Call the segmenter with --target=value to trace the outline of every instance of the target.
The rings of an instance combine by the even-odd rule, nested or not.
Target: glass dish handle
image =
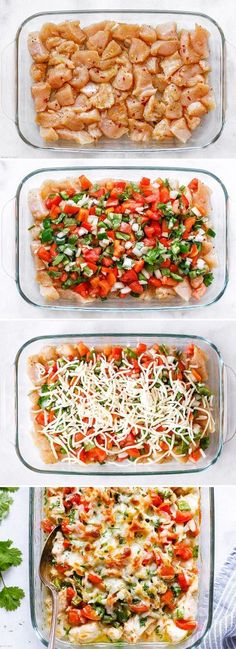
[[[3,113],[7,118],[16,123],[16,98],[17,78],[16,51],[16,42],[17,41],[13,40],[4,47],[1,54],[1,108]],[[12,75],[9,74],[9,70],[15,70],[15,73]]]
[[[1,265],[3,270],[6,275],[15,280],[15,232],[16,228],[15,217],[15,209],[14,210],[14,219],[11,218],[13,207],[11,209],[10,206],[14,204],[14,209],[16,202],[16,197],[14,196],[6,202],[2,209],[1,220],[1,232],[0,255]]]
[[[227,427],[223,443],[224,445],[232,441],[236,434],[236,409],[234,405],[236,398],[236,372],[230,365],[224,364],[225,372],[226,372],[227,388],[228,397],[227,404],[227,408],[226,425]]]

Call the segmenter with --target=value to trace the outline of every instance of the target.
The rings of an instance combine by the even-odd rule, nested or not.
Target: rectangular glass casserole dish
[[[213,591],[214,579],[214,489],[203,486],[200,491],[201,501],[201,527],[199,543],[200,547],[199,593],[197,618],[198,626],[197,631],[184,641],[177,645],[182,649],[189,649],[198,645],[209,628],[212,620]],[[43,617],[43,600],[44,592],[38,574],[38,567],[43,541],[43,533],[40,525],[43,512],[43,488],[31,488],[30,493],[29,532],[29,566],[30,586],[31,618],[32,624],[35,630],[42,643],[47,646],[48,636]],[[159,649],[173,646],[173,644],[161,643],[138,643],[132,646],[152,647]],[[73,645],[65,641],[57,640],[56,645],[57,649],[68,649],[71,647],[77,647],[82,645]],[[96,646],[103,648],[114,646],[114,643],[96,643]],[[128,649],[130,645],[126,643],[122,643],[124,649]],[[91,649],[95,645],[90,643],[85,645]]]
[[[227,284],[228,276],[227,243],[227,190],[218,177],[206,171],[199,169],[166,167],[117,167],[99,167],[51,168],[34,171],[23,179],[17,191],[16,204],[16,280],[19,291],[23,298],[33,305],[50,309],[85,311],[113,311],[118,309],[123,311],[136,310],[171,310],[195,308],[202,306],[207,306],[217,301],[223,294]],[[180,180],[183,184],[187,184],[196,176],[211,189],[212,212],[210,217],[216,233],[214,241],[218,264],[214,271],[214,281],[199,302],[193,298],[186,304],[177,295],[170,300],[161,301],[156,298],[149,301],[144,301],[129,297],[124,300],[110,299],[104,302],[98,300],[79,305],[77,301],[71,302],[65,300],[59,300],[49,304],[41,295],[35,279],[35,269],[34,262],[30,247],[31,243],[31,233],[28,229],[32,224],[32,216],[28,206],[28,194],[29,190],[39,187],[43,182],[52,178],[63,179],[68,176],[72,177],[86,174],[94,183],[98,180],[104,178],[111,178],[138,181],[145,173],[152,181],[159,176]]]
[[[223,442],[227,431],[227,383],[224,368],[224,362],[217,348],[211,343],[205,339],[197,336],[155,334],[157,335],[141,334],[123,334],[99,335],[81,333],[77,336],[73,335],[47,336],[32,339],[25,343],[18,353],[15,361],[16,377],[16,450],[21,461],[30,469],[42,473],[77,475],[156,475],[191,473],[202,471],[215,463],[222,449]],[[195,463],[182,464],[172,459],[170,463],[158,464],[153,463],[145,464],[106,463],[102,464],[96,463],[88,465],[72,464],[67,461],[54,464],[45,464],[41,458],[38,449],[30,435],[33,428],[33,423],[31,419],[31,406],[28,394],[32,390],[33,386],[27,372],[27,362],[29,357],[40,352],[45,345],[56,345],[68,341],[72,343],[78,342],[78,339],[84,341],[88,346],[121,345],[135,347],[140,342],[144,342],[149,345],[156,343],[175,346],[182,349],[192,343],[197,344],[206,354],[208,358],[208,382],[211,392],[215,395],[212,415],[215,422],[215,432],[212,436],[210,445],[205,456]]]
[[[44,148],[57,151],[75,152],[79,155],[88,152],[93,156],[103,152],[117,153],[121,155],[125,152],[135,155],[143,151],[155,154],[164,150],[185,150],[201,148],[206,146],[218,139],[222,130],[224,121],[224,36],[221,29],[214,20],[204,14],[188,12],[134,11],[125,10],[121,12],[111,10],[97,11],[69,11],[40,13],[27,18],[20,27],[17,34],[17,110],[16,121],[19,134],[25,142],[37,148]],[[110,142],[105,140],[101,143],[77,147],[61,141],[52,144],[43,142],[34,120],[35,116],[33,102],[31,95],[31,86],[30,69],[31,59],[27,46],[27,39],[29,32],[38,31],[45,22],[59,22],[63,20],[81,20],[81,26],[86,26],[107,19],[111,19],[117,22],[121,22],[154,25],[175,20],[180,28],[193,29],[196,22],[209,31],[210,62],[212,69],[210,76],[210,83],[212,87],[217,101],[215,110],[210,112],[203,121],[202,125],[193,134],[187,144],[162,143],[158,145],[154,142],[137,144],[132,142],[127,138]]]

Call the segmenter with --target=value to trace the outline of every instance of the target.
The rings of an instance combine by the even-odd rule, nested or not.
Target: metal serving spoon
[[[52,552],[52,548],[57,532],[61,529],[61,525],[57,525],[49,535],[47,539],[43,548],[40,560],[39,567],[39,574],[40,578],[43,583],[50,591],[52,599],[52,614],[50,630],[48,645],[48,649],[55,649],[56,632],[56,628],[58,608],[58,592],[51,580],[50,573],[50,563]]]

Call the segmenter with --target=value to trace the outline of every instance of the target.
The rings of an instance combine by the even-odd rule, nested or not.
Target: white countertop
[[[158,5],[158,10],[182,10],[205,13],[217,21],[225,33],[227,52],[227,78],[228,84],[226,100],[226,118],[224,130],[219,140],[202,151],[200,156],[205,159],[209,156],[216,158],[224,157],[226,152],[228,156],[234,157],[236,149],[236,114],[233,96],[236,80],[236,69],[234,64],[235,48],[233,44],[235,40],[235,26],[233,18],[235,5],[234,0],[218,0],[218,3],[214,0],[196,0],[190,5],[188,1],[170,0],[163,0]],[[71,0],[67,2],[63,0],[51,0],[49,5],[48,0],[23,0],[3,0],[1,14],[1,46],[2,50],[15,39],[16,33],[19,27],[24,20],[33,14],[46,11],[75,10],[79,8],[77,0]],[[21,140],[17,132],[14,122],[4,115],[1,120],[0,133],[0,156],[46,158],[54,158],[53,152],[46,152],[32,148]],[[144,9],[143,0],[129,0],[128,4],[123,0],[118,0],[114,5],[114,9],[121,11],[125,9],[135,10]],[[85,9],[96,10],[106,10],[110,3],[105,0],[87,0]],[[4,108],[9,115],[14,115],[13,107],[8,106],[9,96],[9,88],[5,87],[3,91],[3,100]],[[15,64],[11,64],[6,75],[10,85],[12,85]],[[153,9],[153,2],[149,0],[145,4],[145,9]],[[186,157],[193,158],[198,155],[191,151]],[[4,60],[4,66],[9,63],[9,52]],[[180,154],[176,152],[173,157],[178,159]],[[78,158],[78,154],[74,153],[71,157]],[[66,157],[66,154],[61,153],[60,158]],[[164,156],[169,157],[167,152]]]
[[[7,579],[7,585],[17,585],[25,590],[26,596],[22,603],[21,607],[16,611],[7,613],[0,608],[0,649],[39,649],[43,646],[34,631],[31,624],[29,606],[28,571],[28,489],[22,488],[14,495],[14,503],[11,508],[9,516],[2,524],[0,528],[0,535],[3,540],[10,538],[14,541],[14,545],[22,550],[23,556],[23,562],[20,567],[14,568],[8,572]],[[235,503],[236,497],[236,487],[232,488],[226,487],[216,487],[215,492],[216,514],[216,541],[215,564],[216,575],[235,545],[236,513]]]

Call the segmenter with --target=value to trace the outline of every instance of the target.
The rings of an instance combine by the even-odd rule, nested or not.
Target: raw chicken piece
[[[187,112],[190,117],[200,117],[204,115],[207,111],[205,107],[199,100],[188,105],[187,110]]]
[[[180,53],[183,63],[187,64],[196,63],[198,62],[201,57],[192,46],[189,33],[186,29],[181,32],[180,41]]]
[[[62,128],[64,127],[72,130],[73,131],[82,130],[83,126],[81,122],[81,111],[77,111],[70,108],[64,108],[60,110],[60,124],[55,128]]]
[[[109,81],[113,78],[114,78],[117,72],[117,66],[113,66],[113,67],[106,70],[100,70],[97,68],[91,68],[89,72],[90,79],[95,83],[104,83]]]
[[[97,122],[99,122],[100,118],[100,113],[95,107],[95,109],[85,112],[83,112],[79,113],[80,120],[86,125],[91,124]]]
[[[210,193],[210,189],[205,184],[200,181],[198,181],[198,186],[197,191],[193,192],[192,193],[193,201],[193,205],[202,210],[205,215],[208,215],[211,211]]]
[[[132,87],[133,83],[133,74],[127,68],[123,67],[119,68],[119,69],[113,82],[113,86],[118,89],[124,91],[128,90]]]
[[[156,95],[152,95],[149,99],[145,106],[143,115],[145,120],[148,122],[159,122],[165,113],[165,104],[161,101],[160,101]]]
[[[172,77],[172,81],[178,86],[192,86],[200,82],[205,80],[202,74],[202,70],[199,64],[194,64],[190,65],[183,65]]]
[[[154,56],[169,56],[175,53],[179,48],[179,43],[178,39],[174,40],[170,40],[166,41],[160,40],[154,42],[151,47],[151,54]]]
[[[58,52],[58,53],[66,55],[67,57],[71,57],[79,48],[79,46],[75,43],[73,41],[69,41],[64,39],[60,39],[60,44],[59,42],[56,48]],[[46,43],[48,42],[47,40]]]
[[[59,36],[51,36],[45,40],[45,44],[46,48],[50,51],[53,49],[58,48],[58,47],[61,43],[65,43],[66,41]]]
[[[109,32],[107,31],[97,31],[96,34],[92,35],[88,40],[86,44],[89,49],[95,50],[97,51],[99,55],[101,55],[105,49],[108,43],[109,39]]]
[[[62,23],[57,25],[58,31],[61,36],[66,39],[74,41],[74,42],[79,44],[83,43],[86,39],[86,35],[84,31],[80,28],[80,22],[78,21],[67,21],[69,22]]]
[[[73,72],[73,76],[71,80],[71,84],[73,88],[77,91],[81,90],[84,86],[86,86],[89,80],[89,72],[86,66],[81,64],[82,65],[77,66]]]
[[[99,140],[102,136],[102,133],[100,129],[98,128],[97,124],[91,124],[89,125],[88,126],[88,132],[91,137],[95,140]]]
[[[193,88],[188,88],[182,91],[181,102],[183,106],[187,106],[193,102],[196,101],[201,100],[204,96],[208,94],[209,89],[208,85],[203,83],[199,83],[192,87]]]
[[[81,90],[81,92],[85,94],[87,97],[91,97],[95,94],[96,94],[98,89],[96,84],[92,82],[88,82]]]
[[[72,70],[62,64],[59,65],[48,69],[47,76],[47,80],[51,87],[55,89],[57,89],[61,88],[64,84],[66,82],[70,81],[72,78]]]
[[[43,42],[44,42],[51,37],[58,37],[59,33],[59,32],[56,25],[53,23],[44,23],[40,31],[40,37]]]
[[[166,139],[167,138],[171,138],[173,137],[172,133],[170,129],[171,121],[165,118],[163,118],[155,127],[152,134],[153,139],[159,140],[161,141]]]
[[[119,23],[112,31],[113,38],[123,41],[127,39],[138,38],[140,29],[139,25],[126,24]]]
[[[54,301],[58,299],[59,298],[59,294],[57,290],[52,286],[43,286],[41,283],[40,288],[40,293],[46,300],[50,301]]]
[[[133,94],[134,96],[139,98],[140,100],[145,102],[150,96],[156,93],[156,90],[153,85],[152,76],[144,67],[135,64],[134,69],[134,76],[135,84]]]
[[[29,34],[28,39],[28,45],[29,51],[33,59],[36,63],[41,63],[47,61],[49,57],[49,53],[48,51],[44,46],[40,38],[39,33],[40,32],[33,32]]]
[[[50,97],[50,101],[48,103],[47,107],[49,111],[56,111],[60,110],[61,106],[56,98],[53,98],[53,92]]]
[[[146,25],[142,25],[140,28],[139,35],[139,37],[147,43],[149,44],[153,43],[156,39],[156,33],[155,29],[151,27]]]
[[[148,57],[150,53],[150,49],[141,39],[137,38],[132,38],[131,40],[131,44],[129,50],[129,58],[132,63],[140,63],[144,62],[147,57]]]
[[[83,28],[85,29],[83,30],[86,34],[88,38],[89,37],[93,35],[98,31],[111,31],[112,27],[116,24],[115,23],[114,21],[110,21],[106,20],[101,22],[92,24]]]
[[[85,65],[88,69],[92,67],[98,67],[99,63],[99,56],[97,51],[95,50],[90,49],[88,50],[77,50],[72,56],[72,60],[75,64],[76,65]]]
[[[67,140],[71,140],[76,142],[82,145],[90,144],[94,141],[92,137],[85,131],[72,131],[68,129],[58,129],[57,131],[60,138]]]
[[[112,67],[116,66],[117,62],[117,57],[113,57],[113,58],[102,60],[100,57],[99,63],[97,67],[101,70],[107,70]]]
[[[152,126],[144,122],[132,119],[129,119],[130,137],[133,141],[138,142],[146,142],[150,140],[152,136]]]
[[[207,288],[205,284],[203,283],[201,286],[196,289],[195,288],[192,292],[193,297],[198,300],[199,300],[203,297],[206,292]]]
[[[144,109],[144,105],[136,98],[131,96],[126,99],[126,103],[129,117],[134,118],[132,119],[142,120]]]
[[[51,92],[51,87],[48,82],[41,82],[32,86],[32,91],[31,89],[33,100],[34,98],[35,108],[36,112],[44,111],[46,109],[49,99]]]
[[[216,104],[213,92],[211,89],[208,94],[203,96],[201,99],[201,100],[203,104],[207,109],[208,111],[212,110],[216,108]]]
[[[74,96],[73,91],[70,84],[66,83],[62,88],[58,90],[56,94],[56,98],[61,106],[66,106],[75,104],[74,103]]]
[[[181,96],[181,91],[174,83],[170,83],[165,89],[163,95],[163,101],[167,103],[168,105],[169,103],[171,104],[174,102],[179,101],[179,100]]]
[[[196,277],[190,280],[191,287],[195,289],[200,287],[203,282],[203,276],[199,276],[197,277]]]
[[[176,53],[168,57],[167,57],[161,61],[160,65],[163,70],[165,76],[168,80],[182,65],[182,60],[178,52],[176,52]]]
[[[172,40],[177,38],[176,23],[173,22],[171,23],[172,22],[163,24],[157,26],[156,29],[157,38],[161,40]]]
[[[40,219],[44,219],[49,213],[48,209],[47,209],[43,200],[42,199],[41,194],[39,189],[33,189],[29,191],[28,198],[28,202],[29,208],[35,218]]]
[[[155,87],[160,93],[164,92],[165,88],[169,87],[168,86],[168,81],[164,75],[165,74],[158,74],[154,76],[153,83]]]
[[[104,60],[118,56],[122,51],[121,47],[120,46],[115,40],[111,40],[105,48],[102,54],[102,60]]]
[[[117,124],[124,126],[128,126],[128,116],[127,109],[126,105],[124,101],[120,101],[119,103],[115,103],[108,111],[108,115],[107,113],[108,118],[115,122]]]
[[[42,63],[33,63],[30,70],[31,72],[31,76],[34,82],[39,82],[44,81],[47,67],[46,64]]]
[[[199,126],[201,121],[199,117],[190,117],[185,111],[184,116],[185,118],[188,126],[190,130],[195,130]]]
[[[182,117],[182,118],[174,120],[171,122],[170,129],[177,139],[184,143],[186,143],[191,136],[191,132],[188,127],[186,121],[184,117]]]
[[[181,297],[181,299],[187,302],[191,299],[192,293],[191,287],[187,278],[186,277],[183,281],[178,283],[176,287],[174,287],[174,289],[175,293]]]
[[[120,126],[116,124],[111,120],[104,117],[102,117],[99,124],[99,127],[104,135],[109,138],[113,139],[117,139],[121,137],[126,133],[128,129],[122,126]]]
[[[77,109],[84,112],[85,111],[90,110],[92,107],[91,99],[90,99],[85,95],[81,93],[76,98],[74,106]]]
[[[42,111],[44,112],[39,112],[37,116],[36,117],[36,123],[45,128],[50,128],[50,127],[54,128],[58,126],[60,126],[61,121],[61,117],[59,112],[52,112]]]
[[[156,74],[155,75],[160,71],[158,60],[156,57],[152,56],[150,56],[146,61],[145,65],[147,70],[152,74]]]
[[[75,66],[73,62],[68,57],[63,54],[58,52],[59,51],[52,51],[52,52],[49,57],[48,65],[51,66],[56,66],[62,64],[68,68],[73,70]]]
[[[194,31],[190,33],[190,38],[191,44],[193,48],[198,54],[201,58],[208,57],[209,55],[208,42],[209,32],[200,26],[201,25],[196,24],[195,29]]]
[[[99,109],[99,110],[103,110],[109,108],[113,105],[115,101],[113,91],[111,84],[107,83],[103,83],[105,84],[100,84],[99,90],[92,98],[92,105]]]
[[[59,139],[58,135],[54,129],[52,128],[48,128],[40,127],[40,134],[43,139],[47,142],[51,142],[56,141]]]
[[[182,117],[183,113],[183,108],[180,101],[176,101],[178,102],[173,102],[168,104],[166,108],[165,114],[168,119],[178,119]]]

